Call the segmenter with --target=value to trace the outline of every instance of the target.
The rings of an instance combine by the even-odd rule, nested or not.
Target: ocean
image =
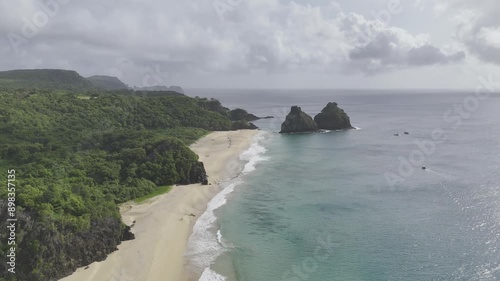
[[[207,211],[195,226],[195,234],[190,238],[187,256],[203,280],[253,281],[398,280],[500,280],[500,190],[500,120],[498,116],[500,100],[496,95],[476,97],[473,92],[422,91],[288,90],[188,90],[190,96],[214,97],[230,108],[241,107],[259,116],[273,115],[277,118],[256,121],[262,131],[251,148],[240,157],[245,166],[243,175],[224,184],[228,187],[211,202]],[[279,135],[280,125],[293,104],[313,117],[330,101],[335,102],[348,113],[356,130],[310,134]]]

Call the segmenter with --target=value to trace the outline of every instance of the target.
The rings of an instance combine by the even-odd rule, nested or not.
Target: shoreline
[[[196,221],[205,211],[210,200],[222,190],[219,184],[236,176],[240,173],[243,167],[239,160],[239,156],[250,147],[259,131],[255,130],[242,130],[238,131],[212,132],[189,147],[199,156],[199,161],[204,163],[210,185],[204,186],[197,184],[182,186],[174,186],[170,192],[148,200],[144,203],[138,204],[131,202],[121,205],[120,210],[123,222],[129,226],[133,225],[132,231],[136,236],[134,240],[123,242],[118,246],[118,250],[112,253],[102,262],[95,262],[85,268],[80,268],[71,275],[64,278],[59,281],[97,281],[122,280],[133,281],[137,280],[164,281],[185,281],[194,277],[187,273],[188,262],[184,255],[187,249],[188,241]]]

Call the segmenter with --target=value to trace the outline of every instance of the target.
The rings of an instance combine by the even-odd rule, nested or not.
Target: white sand
[[[219,182],[235,176],[241,170],[236,161],[241,153],[249,148],[257,131],[244,131],[214,132],[203,138],[191,146],[192,150],[198,154],[206,169],[211,185],[207,186],[196,185],[176,186],[167,194],[159,196],[141,205],[129,203],[125,204],[121,207],[123,221],[130,226],[135,221],[132,231],[136,236],[134,240],[124,242],[119,246],[119,250],[109,255],[105,261],[93,263],[86,269],[81,268],[61,281],[181,281],[187,280],[184,263],[184,254],[191,231],[196,218],[202,214],[211,198],[220,191]]]

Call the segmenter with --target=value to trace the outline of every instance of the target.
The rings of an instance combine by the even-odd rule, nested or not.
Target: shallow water
[[[225,204],[213,212],[215,219],[209,230],[221,251],[213,251],[210,274],[202,280],[245,280],[271,281],[282,280],[500,280],[500,256],[497,251],[500,235],[500,157],[500,124],[498,117],[499,99],[495,97],[480,102],[478,108],[454,128],[458,119],[442,117],[455,104],[461,104],[473,94],[465,93],[365,92],[315,91],[302,92],[268,91],[213,92],[197,90],[190,95],[212,96],[233,107],[243,107],[258,115],[279,115],[277,120],[263,120],[256,123],[267,131],[260,145],[266,148],[264,156],[251,165],[256,169],[239,178],[231,193],[227,193]],[[275,133],[291,105],[301,105],[303,110],[312,115],[320,111],[328,101],[336,101],[350,115],[353,125],[362,129],[321,134],[281,135]],[[432,142],[432,132],[438,129],[445,134],[442,143]],[[401,178],[393,185],[386,180],[388,173]],[[402,174],[399,170],[405,161],[413,162]],[[216,242],[219,230],[222,244]]]

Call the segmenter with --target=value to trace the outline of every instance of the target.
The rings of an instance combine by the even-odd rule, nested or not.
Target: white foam
[[[220,228],[217,232],[217,239],[218,243],[222,245],[222,236]]]
[[[205,268],[209,267],[224,250],[220,243],[219,245],[217,234],[211,230],[215,225],[217,218],[214,211],[224,205],[227,201],[226,196],[231,193],[239,182],[235,182],[230,184],[212,199],[208,204],[207,209],[196,222],[193,228],[193,232],[189,239],[186,255],[191,258],[193,266],[200,271]]]
[[[217,273],[210,268],[208,266],[203,272],[202,276],[200,277],[199,281],[225,281],[226,279],[225,277]]]
[[[257,163],[268,160],[269,158],[262,155],[267,151],[265,147],[261,146],[259,142],[263,140],[264,138],[261,133],[255,137],[255,141],[250,147],[250,148],[242,153],[239,158],[243,161],[247,161],[242,172],[245,175],[255,170]]]
[[[227,280],[224,277],[211,270],[210,267],[217,257],[223,253],[225,249],[222,243],[222,235],[220,229],[215,230],[217,218],[214,212],[219,208],[227,203],[227,196],[234,191],[235,187],[242,182],[240,178],[236,178],[226,184],[228,185],[210,201],[207,206],[207,210],[202,214],[196,222],[193,228],[193,232],[190,237],[188,243],[188,248],[185,255],[191,260],[191,265],[199,272],[203,272],[202,277],[198,280],[205,281]],[[258,143],[264,139],[262,132],[254,138],[255,142],[251,145],[249,149],[240,154],[239,160],[246,162],[242,174],[247,174],[254,171],[257,163],[269,159],[266,157],[262,156],[267,150]]]

